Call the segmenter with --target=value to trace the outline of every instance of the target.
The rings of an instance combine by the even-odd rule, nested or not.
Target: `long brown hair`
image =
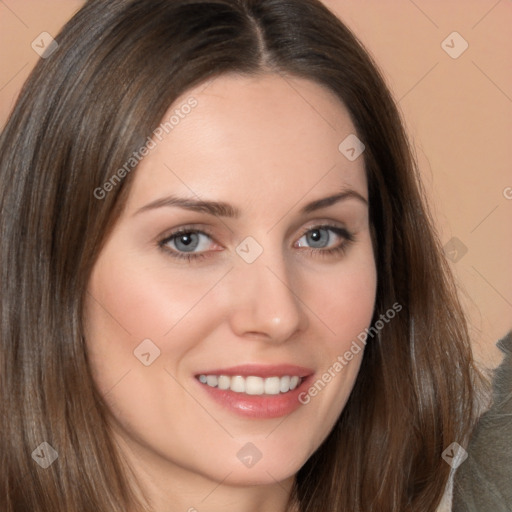
[[[473,366],[467,327],[452,278],[423,199],[417,171],[396,106],[376,66],[356,38],[326,7],[316,0],[90,0],[57,35],[58,47],[52,55],[40,60],[25,85],[0,140],[1,219],[0,224],[1,297],[0,306],[0,510],[7,512],[83,512],[87,510],[123,512],[136,501],[106,424],[107,409],[92,382],[83,335],[83,306],[89,274],[106,236],[117,217],[135,170],[99,200],[93,194],[147,141],[172,103],[190,88],[224,73],[252,74],[270,72],[310,79],[334,92],[346,106],[365,148],[364,157],[369,186],[370,219],[379,277],[374,322],[396,302],[404,308],[377,336],[370,336],[355,387],[346,406],[330,435],[298,472],[294,492],[302,512],[335,511],[430,512],[439,504],[451,469],[440,455],[453,440],[464,446],[474,419]],[[45,470],[35,463],[30,454],[44,441],[57,450],[59,459]]]

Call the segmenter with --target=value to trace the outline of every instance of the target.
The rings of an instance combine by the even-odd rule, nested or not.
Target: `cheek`
[[[97,262],[90,280],[89,289],[95,312],[95,323],[102,324],[110,332],[113,323],[117,324],[113,329],[130,336],[133,341],[149,338],[161,339],[196,309],[198,304],[215,284],[221,275],[218,271],[202,272],[181,271],[173,269],[172,273],[163,258],[147,258],[143,256],[129,254],[121,259],[117,255],[106,252],[103,258]]]
[[[214,316],[211,301],[203,300],[218,279],[217,272],[200,275],[182,272],[170,272],[159,262],[155,264],[124,252],[122,259],[107,249],[98,260],[90,278],[85,311],[85,319],[87,347],[97,385],[106,394],[127,371],[146,369],[135,359],[140,347],[145,347],[143,353],[150,352],[151,359],[158,354],[153,367],[175,366],[185,354],[203,339],[208,331],[213,329]],[[205,309],[207,303],[212,311]]]
[[[339,271],[316,275],[314,279],[310,278],[304,283],[302,293],[314,315],[320,319],[324,325],[326,333],[325,341],[330,357],[334,353],[344,349],[370,324],[374,311],[377,282],[376,269],[371,251],[363,251],[361,256],[352,260],[350,264],[340,265]]]
[[[315,341],[320,362],[316,378],[301,399],[306,407],[314,406],[317,417],[323,418],[322,426],[317,433],[316,439],[319,443],[327,434],[342,411],[351,392],[359,371],[364,352],[364,344],[360,341],[360,337],[370,325],[374,311],[377,282],[377,276],[372,250],[362,250],[350,262],[340,266],[340,271],[317,275],[314,280],[308,279],[303,290],[304,295],[311,306],[312,312],[321,321],[323,336]]]

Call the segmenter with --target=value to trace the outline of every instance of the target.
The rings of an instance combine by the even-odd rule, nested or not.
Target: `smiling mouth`
[[[210,375],[201,374],[197,378],[203,385],[222,390],[231,391],[255,396],[264,395],[274,395],[285,394],[296,389],[301,384],[304,379],[296,375],[272,376],[264,378],[259,376],[244,376],[236,375],[232,376],[222,375]]]

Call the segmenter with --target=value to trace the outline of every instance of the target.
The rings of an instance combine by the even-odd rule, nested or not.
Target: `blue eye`
[[[182,234],[176,237],[172,240],[177,250],[185,252],[192,252],[198,247],[200,240],[198,233],[185,233],[187,234]]]
[[[182,231],[175,233],[162,241],[160,245],[169,249],[179,257],[181,253],[200,253],[208,250],[212,243],[211,237],[201,231],[186,230],[188,231]]]
[[[320,228],[309,231],[305,236],[306,240],[309,246],[315,248],[324,248],[329,245],[329,243],[331,236],[331,232],[327,229],[323,228]]]
[[[333,251],[344,248],[347,243],[353,240],[353,236],[344,229],[333,226],[319,226],[309,229],[297,242],[297,246],[328,251]]]
[[[222,251],[223,247],[218,245],[211,236],[202,231],[184,227],[169,235],[158,243],[161,249],[165,250],[169,255],[177,259],[184,259],[190,262],[213,256],[215,252]],[[353,235],[344,228],[326,225],[311,227],[295,242],[294,247],[309,251],[312,256],[334,256],[339,253],[343,253],[354,239]]]

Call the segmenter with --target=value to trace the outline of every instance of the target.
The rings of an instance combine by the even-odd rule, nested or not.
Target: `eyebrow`
[[[184,198],[173,196],[169,196],[155,200],[147,204],[136,211],[134,215],[147,211],[163,207],[177,207],[192,211],[210,214],[208,215],[231,218],[237,218],[241,216],[241,211],[228,203],[224,202]],[[337,194],[316,200],[309,203],[302,208],[300,213],[305,214],[331,206],[341,201],[349,199],[356,199],[367,205],[368,203],[367,199],[353,189],[347,189]]]
[[[338,202],[349,199],[356,199],[362,202],[366,205],[368,205],[368,200],[356,191],[351,189],[346,189],[339,193],[328,197],[316,200],[308,204],[302,208],[301,213],[303,214],[310,213],[319,209],[325,208],[335,204]]]

